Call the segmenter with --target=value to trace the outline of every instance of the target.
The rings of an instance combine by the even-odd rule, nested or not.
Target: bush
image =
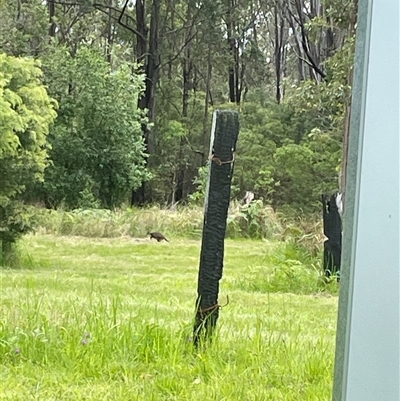
[[[29,218],[26,214],[27,210],[20,201],[23,194],[30,183],[40,181],[43,177],[43,172],[46,166],[47,150],[47,137],[50,125],[56,116],[54,109],[55,103],[48,95],[46,89],[40,81],[41,75],[40,63],[30,59],[11,57],[0,53],[0,183],[0,237],[2,256],[2,262],[6,259],[8,253],[12,251],[12,244],[23,234],[31,229]]]
[[[263,204],[262,200],[257,200],[247,205],[241,205],[235,202],[231,207],[227,222],[227,237],[232,238],[240,237],[245,238],[251,238],[256,239],[265,238],[269,239],[277,236],[282,230],[281,224],[272,208]]]
[[[63,203],[70,208],[117,208],[128,199],[132,189],[138,188],[143,181],[151,178],[145,166],[144,155],[145,148],[142,136],[142,124],[146,124],[146,118],[137,105],[137,99],[143,91],[143,77],[132,73],[134,66],[125,64],[112,71],[109,65],[97,51],[82,46],[74,58],[63,48],[54,50],[50,58],[45,62],[46,78],[50,91],[60,104],[58,115],[49,136],[51,147],[49,155],[52,162],[46,170],[43,184],[35,187],[34,199],[42,201],[51,207],[58,207]]]

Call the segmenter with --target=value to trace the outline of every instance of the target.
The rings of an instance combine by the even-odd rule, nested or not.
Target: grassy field
[[[230,302],[220,313],[217,336],[211,346],[203,350],[194,350],[189,340],[195,303],[200,242],[193,240],[173,240],[160,244],[143,239],[124,238],[102,239],[39,235],[25,237],[21,245],[25,269],[1,270],[1,307],[0,324],[1,400],[94,400],[160,400],[323,401],[331,399],[337,303],[335,283],[327,287],[322,281],[314,261],[289,244],[249,241],[227,240],[224,273],[220,292],[222,304],[229,294]]]

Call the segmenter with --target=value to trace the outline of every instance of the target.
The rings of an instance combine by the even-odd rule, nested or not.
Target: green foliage
[[[149,175],[144,166],[144,146],[142,136],[141,125],[147,122],[137,106],[137,99],[143,88],[142,77],[131,73],[132,66],[124,64],[113,71],[98,52],[82,47],[74,58],[62,47],[52,53],[45,61],[46,80],[50,91],[60,104],[59,114],[49,136],[52,148],[49,154],[52,162],[46,171],[44,183],[37,191],[45,202],[52,206],[58,206],[63,203],[70,208],[99,206],[109,208],[115,207],[126,201],[131,190],[140,186],[142,181],[148,179]]]
[[[176,120],[165,121],[158,127],[157,132],[158,141],[156,147],[156,152],[149,160],[150,169],[154,177],[151,182],[152,192],[154,201],[172,200],[176,185],[177,178],[176,175],[181,165],[185,166],[187,162],[185,153],[186,147],[186,128],[184,123]],[[180,159],[178,148],[183,141]]]
[[[337,178],[341,155],[341,143],[338,136],[331,130],[326,130],[312,118],[308,119],[304,110],[296,111],[291,104],[276,105],[272,103],[263,108],[255,103],[246,103],[240,115],[241,121],[241,128],[235,160],[232,191],[233,196],[240,197],[248,190],[255,192],[258,198],[278,209],[288,206],[299,211],[310,213],[320,210],[319,198],[321,193],[337,191]],[[190,197],[191,201],[202,201],[204,197],[208,167],[201,167],[194,182],[198,190]]]
[[[204,190],[195,188],[203,181],[208,150],[212,110],[218,109],[236,109],[240,112],[241,130],[238,143],[232,192],[233,198],[240,199],[247,189],[255,192],[257,198],[277,209],[291,208],[305,214],[317,211],[320,192],[337,190],[337,170],[340,163],[345,111],[350,95],[349,72],[353,63],[356,2],[323,0],[324,7],[313,7],[310,14],[307,1],[295,10],[294,27],[279,22],[288,12],[289,3],[283,2],[275,25],[269,17],[278,5],[268,1],[260,7],[256,2],[244,2],[231,7],[221,1],[197,6],[192,2],[175,1],[160,5],[158,22],[154,7],[146,7],[142,22],[136,15],[134,2],[125,9],[126,20],[117,21],[114,15],[108,15],[107,6],[83,0],[71,5],[47,3],[39,0],[0,0],[0,49],[10,54],[33,56],[44,61],[44,81],[60,104],[59,116],[51,132],[51,164],[47,170],[43,185],[31,187],[26,200],[43,202],[49,207],[116,207],[128,199],[129,192],[146,180],[149,200],[164,205],[180,202],[201,202]],[[132,59],[144,64],[144,73],[150,59],[158,66],[153,78],[158,84],[145,97],[152,123],[148,138],[148,156],[146,167],[142,134],[143,114],[137,111],[137,102],[143,93],[144,86],[131,63]],[[314,60],[326,75],[324,79],[308,64],[306,55],[298,54],[295,36],[288,29],[300,32],[302,27],[305,33],[304,39]],[[228,103],[230,86],[227,69],[233,62],[237,68],[236,76],[242,97],[240,104]],[[138,30],[143,23],[148,30],[145,57],[141,56],[139,47],[132,45],[132,33],[118,22]],[[273,40],[276,32],[283,35],[280,45]],[[236,40],[231,50],[226,40],[230,36]],[[277,88],[281,93],[280,104],[275,100]],[[151,37],[158,37],[157,45],[151,42]]]
[[[292,242],[282,242],[269,250],[261,265],[248,267],[246,271],[245,278],[238,278],[232,285],[233,288],[239,288],[243,290],[261,293],[277,292],[302,294],[319,293],[332,293],[337,294],[338,288],[337,283],[333,282],[326,282],[321,267],[321,253],[314,257],[304,248]]]
[[[25,208],[20,201],[21,195],[25,192],[27,185],[43,179],[43,174],[47,161],[47,137],[50,125],[56,117],[55,103],[48,95],[46,89],[40,81],[41,74],[40,63],[24,58],[16,58],[0,53],[0,196],[0,239],[2,243],[3,257],[7,252],[11,244],[22,234],[28,232],[31,228]]]
[[[230,209],[227,221],[227,237],[234,238],[250,238],[255,239],[266,238],[270,239],[278,236],[282,229],[282,227],[276,215],[270,207],[264,205],[262,199],[255,200],[248,205],[236,205]]]
[[[323,133],[318,130],[314,130],[309,136],[309,140],[299,145],[291,144],[282,147],[278,149],[274,156],[273,172],[274,182],[274,205],[278,207],[287,204],[299,210],[310,212],[318,210],[320,207],[319,198],[321,193],[334,192],[337,188],[337,169],[340,161],[341,149],[340,143],[335,140],[328,134]]]
[[[209,146],[205,141],[205,137],[209,135],[210,119],[204,120],[204,93],[199,91],[188,104],[187,117],[182,116],[180,101],[181,89],[175,85],[167,84],[160,89],[160,98],[157,104],[157,118],[154,127],[155,144],[153,153],[149,159],[149,167],[154,177],[150,183],[152,191],[153,201],[161,203],[169,203],[174,200],[174,192],[177,188],[180,178],[184,181],[185,192],[183,201],[190,198],[190,191],[185,188],[191,188],[191,182],[205,158],[205,148]]]
[[[194,178],[193,183],[196,187],[196,191],[189,196],[189,200],[191,204],[196,205],[200,204],[204,204],[206,195],[207,185],[208,178],[210,165],[208,164],[205,166],[203,166],[198,169],[198,175]]]
[[[0,27],[0,51],[16,56],[37,56],[47,48],[48,42],[48,18],[47,11],[40,0],[26,0],[22,1],[4,0],[0,0],[0,7],[1,22]]]
[[[318,123],[312,128],[319,128],[324,131],[328,132],[340,141],[344,127],[345,107],[350,100],[351,88],[349,82],[349,73],[353,65],[354,49],[354,37],[350,36],[346,40],[342,48],[326,61],[327,79],[320,83],[309,80],[306,81],[294,89],[292,87],[288,95],[288,104],[300,114],[307,115],[307,119],[311,119]]]

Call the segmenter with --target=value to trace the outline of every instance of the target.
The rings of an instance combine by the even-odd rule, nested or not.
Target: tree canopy
[[[35,142],[41,151],[37,153],[39,170],[31,169],[26,176],[40,173],[43,180],[39,185],[32,180],[24,197],[26,201],[43,202],[48,207],[64,206],[70,208],[93,206],[112,208],[131,201],[139,205],[153,201],[165,205],[198,200],[208,155],[211,114],[214,109],[233,108],[240,112],[241,131],[236,155],[233,196],[241,198],[246,190],[250,190],[275,208],[287,207],[310,212],[316,210],[320,193],[337,190],[349,105],[357,1],[331,0],[219,0],[215,1],[147,0],[128,1],[96,0],[1,0],[0,49],[6,57],[30,57],[43,63],[41,82],[47,85],[49,95],[59,103],[58,115],[46,138],[39,136]],[[0,139],[1,149],[14,149],[9,137],[19,136],[14,131],[20,122],[9,111],[8,133]],[[48,167],[43,170],[46,164],[45,149],[48,155]],[[24,60],[33,67],[37,62]]]
[[[48,139],[51,146],[49,156],[53,163],[46,169],[44,180],[32,194],[37,197],[42,196],[49,207],[58,207],[61,203],[70,208],[98,206],[108,208],[115,208],[127,199],[131,191],[141,185],[142,180],[147,180],[150,176],[145,167],[145,150],[142,138],[141,124],[146,124],[146,117],[137,105],[137,99],[143,88],[142,75],[132,74],[131,69],[136,67],[125,62],[112,70],[97,49],[81,46],[74,57],[63,47],[56,49],[46,56],[44,63],[45,77],[50,91],[59,103],[58,117],[53,126]]]

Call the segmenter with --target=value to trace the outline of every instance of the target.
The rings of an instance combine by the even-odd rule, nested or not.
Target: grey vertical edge
[[[348,361],[349,332],[348,327],[351,317],[351,305],[353,294],[353,288],[354,272],[350,269],[354,263],[356,234],[357,226],[355,221],[359,202],[360,171],[363,139],[363,131],[365,115],[366,92],[365,90],[368,77],[368,66],[371,26],[372,6],[373,0],[359,0],[354,67],[354,75],[352,93],[350,128],[348,152],[347,177],[346,181],[343,223],[343,236],[340,291],[336,343],[333,392],[332,401],[339,401],[344,400],[347,373]]]

